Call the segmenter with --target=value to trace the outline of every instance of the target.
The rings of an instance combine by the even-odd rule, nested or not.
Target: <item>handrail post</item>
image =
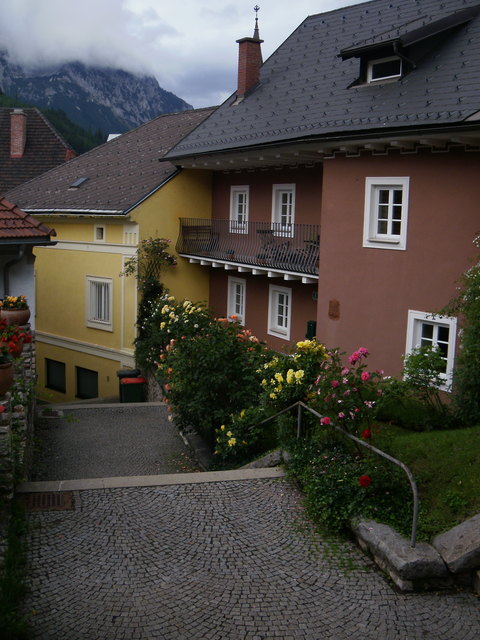
[[[302,436],[302,405],[298,403],[297,410],[297,439],[300,439]]]
[[[354,436],[335,424],[330,424],[333,428],[344,436],[354,441],[358,444],[368,449],[378,455],[388,460],[402,469],[406,474],[410,484],[413,496],[413,512],[412,521],[411,544],[412,549],[416,546],[416,539],[419,508],[419,500],[418,491],[415,479],[410,469],[402,462],[373,446]],[[302,435],[302,409],[306,409],[312,414],[321,419],[322,415],[301,401],[297,402],[258,423],[258,426],[265,424],[273,420],[297,406],[297,439],[300,439]]]

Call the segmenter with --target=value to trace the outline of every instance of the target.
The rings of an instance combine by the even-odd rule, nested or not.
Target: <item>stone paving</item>
[[[174,473],[185,470],[194,471],[198,468],[174,425],[168,421],[165,406],[135,405],[124,404],[103,406],[99,405],[76,408],[66,406],[63,410],[63,417],[40,418],[36,427],[38,444],[32,480],[65,480],[70,479],[138,475],[155,475],[161,473]]]
[[[237,480],[201,483],[197,473],[175,485],[74,490],[74,511],[29,513],[29,591],[24,610],[31,615],[34,640],[353,640],[477,640],[480,636],[480,610],[478,598],[471,593],[417,594],[398,594],[352,544],[334,545],[319,538],[305,518],[299,493],[285,478]]]

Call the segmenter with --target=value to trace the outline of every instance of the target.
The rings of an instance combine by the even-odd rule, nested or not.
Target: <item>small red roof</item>
[[[56,235],[55,230],[46,226],[4,198],[0,198],[0,244],[43,244],[51,242],[51,237]]]

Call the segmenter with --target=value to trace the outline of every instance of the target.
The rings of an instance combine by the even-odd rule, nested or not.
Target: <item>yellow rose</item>
[[[229,439],[227,443],[230,447],[234,446],[236,443],[236,438],[233,437]]]
[[[223,431],[225,430],[225,425],[221,425],[220,430]]]

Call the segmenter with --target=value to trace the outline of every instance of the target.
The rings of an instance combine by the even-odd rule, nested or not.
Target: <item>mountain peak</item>
[[[148,121],[161,114],[181,111],[191,109],[191,105],[161,87],[153,76],[134,74],[124,70],[98,66],[89,66],[79,61],[72,61],[55,67],[28,69],[10,63],[6,54],[2,52],[0,56],[0,87],[4,93],[39,107],[63,110],[72,121],[90,131],[101,131],[105,134],[112,133],[122,133]]]

